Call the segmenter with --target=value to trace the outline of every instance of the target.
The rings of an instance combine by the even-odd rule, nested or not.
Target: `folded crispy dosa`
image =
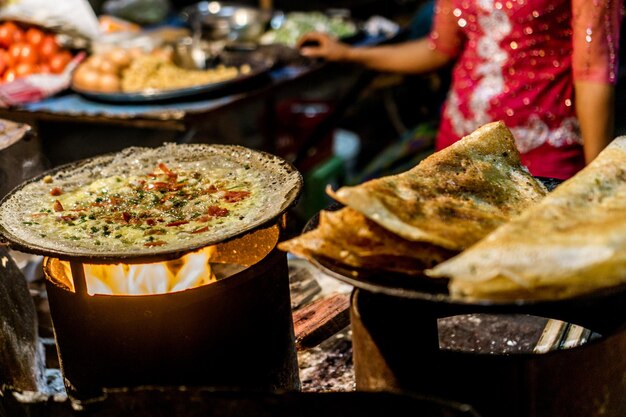
[[[412,169],[401,174],[372,180],[357,186],[343,187],[336,192],[329,191],[330,196],[360,212],[386,229],[408,240],[426,242],[457,251],[464,249],[474,243],[533,203],[539,201],[547,192],[543,185],[533,177],[521,163],[511,133],[502,122],[495,122],[483,126],[451,146],[434,154]]]
[[[572,178],[565,182],[539,203],[531,207],[518,217],[504,225],[463,253],[426,272],[433,277],[451,277],[450,290],[452,295],[475,298],[500,299],[528,298],[539,299],[566,297],[626,282],[626,137],[620,137],[614,141],[588,166]]]
[[[337,211],[321,211],[319,223],[317,228],[293,239],[280,243],[279,248],[305,258],[318,257],[332,259],[343,264],[359,268],[366,268],[404,273],[412,275],[421,273],[425,269],[453,256],[456,252],[443,249],[427,243],[408,241],[384,229],[351,208],[344,208]]]

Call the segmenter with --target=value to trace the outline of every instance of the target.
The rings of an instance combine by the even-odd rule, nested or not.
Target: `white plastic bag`
[[[15,20],[28,23],[35,24],[48,28],[58,29],[60,31],[73,33],[89,39],[96,39],[100,34],[100,32],[98,20],[90,4],[85,0],[13,0],[8,4],[0,8],[0,20]]]

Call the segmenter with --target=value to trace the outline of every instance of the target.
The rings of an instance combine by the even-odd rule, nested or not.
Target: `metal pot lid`
[[[295,203],[302,189],[302,176],[291,164],[276,156],[239,146],[195,144],[182,145],[166,144],[157,148],[130,147],[117,153],[95,157],[58,167],[22,184],[9,193],[0,203],[0,235],[16,250],[82,262],[99,263],[123,262],[128,263],[146,262],[176,258],[187,252],[232,239],[273,222]]]

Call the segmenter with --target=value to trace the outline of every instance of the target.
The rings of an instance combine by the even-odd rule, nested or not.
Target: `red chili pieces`
[[[224,196],[223,198],[226,202],[233,203],[241,201],[246,198],[250,195],[250,191],[227,191]]]
[[[59,187],[53,187],[50,191],[50,195],[53,196],[59,196],[63,194],[63,190]]]
[[[178,221],[174,221],[167,224],[165,225],[168,227],[178,226],[183,225],[188,223],[190,222],[185,220],[182,220]]]
[[[56,212],[60,212],[64,211],[64,209],[60,201],[59,200],[55,200],[53,204],[53,210]]]
[[[227,208],[223,208],[218,206],[209,206],[207,209],[207,213],[209,216],[216,217],[224,217],[228,215],[229,214],[229,210]]]

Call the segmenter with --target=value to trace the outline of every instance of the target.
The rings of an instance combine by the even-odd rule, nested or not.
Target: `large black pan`
[[[177,258],[187,252],[218,243],[224,242],[274,222],[290,207],[295,203],[301,191],[303,182],[300,173],[290,164],[278,157],[239,146],[194,144],[190,145],[167,144],[158,148],[146,148],[132,147],[113,154],[109,154],[72,163],[53,169],[18,186],[0,201],[0,237],[7,242],[11,248],[25,252],[88,263],[107,263],[116,262],[135,263]],[[179,163],[199,163],[206,167],[225,170],[243,167],[254,172],[261,184],[260,198],[240,222],[212,227],[209,231],[166,246],[155,247],[131,246],[122,250],[109,248],[106,244],[95,246],[88,241],[74,242],[50,234],[41,236],[25,224],[24,219],[44,197],[48,199],[51,185],[43,181],[44,177],[51,176],[55,185],[59,184],[67,191],[106,176],[114,175],[119,176],[145,174],[152,171],[159,162],[174,166]]]

